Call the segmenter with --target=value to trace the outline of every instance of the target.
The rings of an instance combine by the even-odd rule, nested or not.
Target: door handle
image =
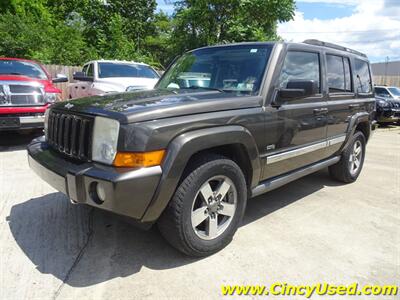
[[[326,108],[317,108],[319,109],[314,109],[313,111],[315,115],[324,115],[328,113],[328,109]]]
[[[349,107],[351,109],[360,108],[360,104],[350,104]]]

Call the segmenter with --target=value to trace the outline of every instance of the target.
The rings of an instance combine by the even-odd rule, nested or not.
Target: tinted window
[[[351,91],[351,82],[349,61],[348,59],[340,56],[332,55],[326,55],[327,63],[327,79],[329,91],[330,93]]]
[[[307,52],[301,52],[291,51],[287,53],[279,80],[279,86],[286,89],[287,83],[291,80],[313,80],[318,83],[318,87],[320,90],[320,73],[319,54],[315,53]]]
[[[355,84],[358,93],[370,93],[372,90],[372,83],[369,70],[369,66],[367,62],[357,59],[355,59],[355,75]]]
[[[22,75],[33,78],[44,79],[48,79],[46,74],[39,65],[38,65],[34,63],[25,61],[9,60],[0,60],[0,75],[4,74],[7,75]]]
[[[343,61],[342,57],[332,55],[328,55],[326,56],[327,60],[327,80],[328,84],[329,92],[344,92],[345,90],[345,83],[344,68]]]
[[[134,64],[120,63],[105,62],[103,63],[98,63],[98,69],[99,78],[120,77],[131,77],[152,78],[159,78],[158,74],[154,70],[147,66],[143,65]]]
[[[87,76],[93,77],[94,75],[94,65],[92,62],[88,67],[87,72]]]
[[[377,96],[386,97],[391,97],[390,93],[384,88],[375,88],[375,92]]]
[[[349,92],[353,91],[352,84],[351,76],[350,63],[348,58],[343,58],[344,65],[345,77],[345,88],[347,92]]]
[[[187,53],[177,60],[160,81],[157,86],[158,88],[181,89],[220,89],[226,92],[235,92],[247,94],[254,94],[258,92],[263,78],[264,71],[272,49],[272,45],[238,45],[236,46],[225,46],[200,49]]]

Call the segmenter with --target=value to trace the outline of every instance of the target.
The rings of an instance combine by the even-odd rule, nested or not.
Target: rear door
[[[368,62],[356,58],[352,61],[350,57],[340,53],[326,53],[326,85],[328,96],[328,121],[327,138],[329,143],[327,149],[328,156],[338,151],[345,140],[349,122],[352,116],[362,111],[368,111],[364,97],[371,97],[372,93],[372,82]]]
[[[345,140],[348,123],[352,114],[359,110],[359,104],[356,100],[356,95],[354,91],[354,85],[352,79],[352,71],[349,57],[342,55],[331,53],[326,53],[326,86],[328,97],[328,121],[327,138],[329,141],[328,154],[332,154],[338,150]]]
[[[327,114],[327,103],[323,93],[323,89],[321,77],[323,67],[322,65],[321,54],[319,51],[290,49],[286,54],[281,69],[280,74],[275,85],[277,89],[286,88],[289,81],[296,80],[312,80],[318,83],[318,94],[309,97],[292,100],[280,99],[280,105],[277,107],[266,108],[266,136],[270,139],[267,142],[266,165],[263,172],[263,179],[273,177],[299,168],[310,164],[325,158]],[[268,124],[271,119],[276,120],[276,127],[272,128]],[[274,129],[273,133],[269,132]]]

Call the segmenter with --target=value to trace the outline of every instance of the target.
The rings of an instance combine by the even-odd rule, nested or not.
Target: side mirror
[[[55,83],[68,82],[68,77],[66,75],[62,74],[56,74],[56,77],[52,79],[52,82]]]
[[[83,81],[93,81],[93,77],[92,76],[88,76],[83,72],[74,72],[73,77],[74,80]]]
[[[292,80],[287,83],[287,87],[279,90],[279,99],[286,100],[290,100],[309,97],[318,93],[318,87],[317,82],[316,82],[312,80]]]

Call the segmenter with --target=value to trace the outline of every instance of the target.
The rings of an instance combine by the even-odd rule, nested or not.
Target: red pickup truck
[[[65,82],[69,80],[65,75],[59,74],[53,79],[45,68],[35,61],[23,59],[0,57],[0,130],[13,130],[26,129],[43,128],[44,124],[44,113],[50,104],[61,99],[61,90],[55,87],[52,83]]]

